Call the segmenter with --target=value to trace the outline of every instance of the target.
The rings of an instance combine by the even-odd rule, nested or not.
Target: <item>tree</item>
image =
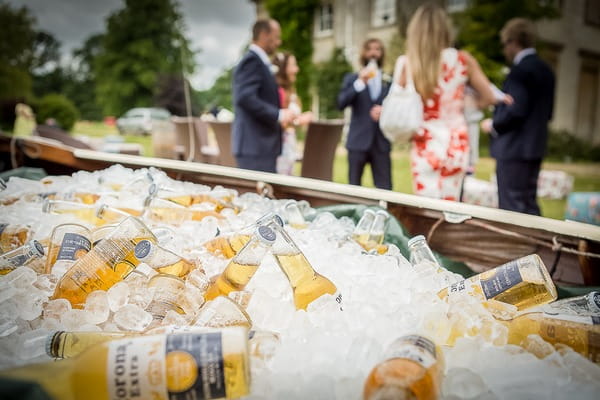
[[[209,111],[215,107],[219,107],[226,108],[233,111],[232,97],[232,93],[233,67],[224,71],[217,79],[213,85],[209,90],[197,92],[196,94],[196,98],[199,105],[204,111]]]
[[[457,39],[458,46],[472,53],[479,62],[487,76],[496,84],[500,84],[503,80],[502,68],[505,62],[500,43],[499,32],[508,20],[515,17],[524,17],[533,20],[538,20],[544,18],[555,18],[559,16],[559,11],[552,1],[526,0],[506,0],[499,2],[495,0],[473,0],[468,8],[463,12],[454,15],[454,20],[459,32]]]
[[[319,109],[320,117],[329,118],[339,118],[343,113],[337,109],[336,100],[345,74],[352,71],[352,66],[347,62],[342,48],[336,48],[333,52],[331,58],[326,62],[316,66],[314,79],[317,92],[320,100]]]
[[[183,21],[176,4],[173,0],[126,0],[124,8],[110,15],[107,21],[107,26],[99,53],[94,60],[93,68],[95,72],[97,96],[104,112],[111,115],[119,115],[131,107],[152,105],[157,88],[158,78],[164,74],[181,74],[182,69],[188,74],[194,71],[193,53],[189,48],[188,40],[183,36]]]
[[[275,19],[280,23],[282,31],[282,49],[289,51],[296,57],[300,70],[296,84],[297,92],[305,106],[310,105],[310,95],[309,90],[311,85],[312,67],[312,58],[313,48],[312,43],[314,14],[319,1],[317,0],[266,0],[265,5],[271,17]]]

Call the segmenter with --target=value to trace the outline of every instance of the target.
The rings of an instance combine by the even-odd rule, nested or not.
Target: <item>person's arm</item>
[[[261,60],[257,57],[249,57],[239,65],[234,76],[234,94],[236,105],[262,121],[269,123],[277,122],[279,117],[279,109],[274,105],[265,101],[258,96],[258,92],[262,84],[261,77],[263,76],[261,68],[264,68]]]
[[[498,104],[496,108],[493,119],[493,129],[499,134],[515,130],[521,125],[528,115],[529,111],[529,96],[526,85],[526,76],[517,69],[513,68],[506,80],[503,91],[511,96],[514,100],[513,104],[509,105],[505,104]]]
[[[461,51],[466,59],[467,69],[469,79],[469,83],[478,94],[477,101],[477,105],[480,110],[495,103],[495,99],[490,82],[483,72],[477,60],[469,53],[465,51]]]
[[[366,88],[366,84],[354,74],[347,74],[344,78],[341,89],[337,97],[337,106],[339,110],[342,110],[353,103],[356,95]]]

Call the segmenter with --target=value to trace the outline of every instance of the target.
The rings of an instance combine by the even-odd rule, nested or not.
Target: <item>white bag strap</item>
[[[412,91],[416,91],[412,78],[412,74],[410,72],[410,66],[408,65],[407,58],[404,54],[398,57],[394,71],[393,78],[393,82],[400,86],[399,81],[400,83],[400,78],[405,65],[406,64],[407,71],[406,76],[406,84],[404,87]]]

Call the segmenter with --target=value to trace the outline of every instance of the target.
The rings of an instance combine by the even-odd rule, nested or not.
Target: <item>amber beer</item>
[[[134,255],[135,245],[145,239],[155,243],[156,239],[150,230],[138,219],[134,217],[129,217],[122,222],[105,238],[101,241],[88,253],[74,264],[60,280],[54,292],[53,299],[62,298],[69,300],[74,307],[83,308],[88,294],[96,290],[107,290],[115,284],[125,278],[140,262]]]
[[[160,274],[167,274],[176,276],[180,278],[184,277],[195,268],[194,264],[169,250],[162,247],[148,240],[142,240],[135,246],[134,254],[138,260],[147,264]]]
[[[250,369],[248,351],[248,333],[245,327],[230,327],[199,333],[186,333],[129,337],[95,345],[74,358],[0,371],[1,377],[38,382],[53,398],[64,400],[86,399],[101,400],[124,398],[154,399],[181,398],[206,399],[238,398],[247,395],[250,389]]]
[[[258,226],[250,240],[228,264],[225,269],[209,287],[205,295],[205,300],[212,300],[221,295],[226,296],[233,291],[240,291],[244,289],[260,265],[264,256],[275,241],[276,236],[273,230],[265,226]]]
[[[444,368],[440,356],[439,348],[429,339],[418,335],[408,335],[400,338],[393,342],[386,352],[386,360],[376,365],[372,370],[364,383],[363,396],[364,400],[389,399],[401,399],[434,400],[440,397],[441,376]]]
[[[19,267],[27,264],[38,258],[44,257],[44,249],[40,242],[36,240],[31,240],[31,241],[20,247],[0,255],[0,275],[5,275]]]
[[[15,224],[8,224],[2,223],[0,226],[0,253],[3,253],[12,250],[25,244],[30,234],[30,230],[27,226]]]
[[[532,254],[461,281],[441,290],[437,295],[444,300],[458,293],[467,293],[480,299],[484,302],[493,300],[514,306],[520,311],[550,302],[557,298],[557,292],[552,280],[543,262],[538,255]]]

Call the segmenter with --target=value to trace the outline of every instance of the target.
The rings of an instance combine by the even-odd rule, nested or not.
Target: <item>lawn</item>
[[[544,162],[543,169],[564,171],[574,176],[574,191],[581,192],[600,192],[600,163],[578,163]],[[144,155],[152,156],[151,136],[143,136],[129,135],[119,136],[117,129],[99,122],[89,122],[81,121],[76,124],[73,131],[77,135],[84,135],[92,137],[104,137],[109,136],[118,137],[128,143],[140,143],[144,149]],[[408,146],[396,146],[392,153],[392,176],[393,190],[405,193],[412,193],[412,187],[408,156]],[[563,219],[566,205],[566,200],[539,199],[543,216],[556,219]],[[348,183],[348,165],[345,150],[339,146],[334,162],[333,178],[336,183]],[[476,169],[475,177],[488,181],[494,172],[495,166],[494,159],[482,156]],[[369,166],[367,165],[362,184],[367,187],[374,187]],[[299,175],[299,165],[297,165],[296,174]],[[481,154],[487,154],[483,150]]]

